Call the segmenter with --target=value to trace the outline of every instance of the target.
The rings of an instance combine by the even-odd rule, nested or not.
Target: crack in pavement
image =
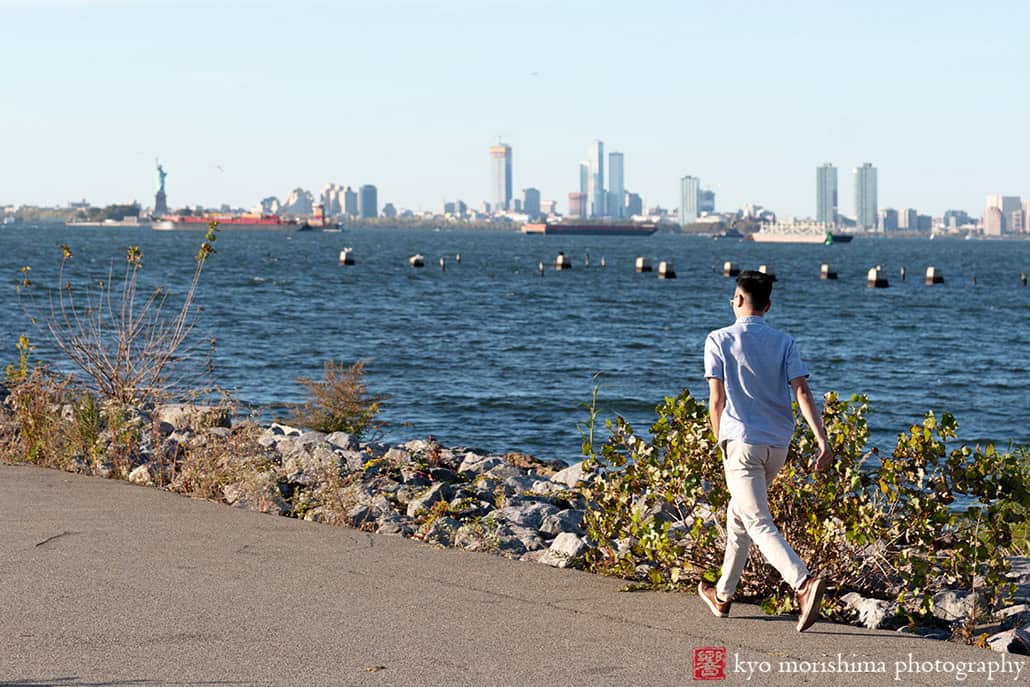
[[[36,543],[33,547],[38,548],[48,544],[60,538],[67,536],[78,534],[78,532],[68,531],[63,531]]]

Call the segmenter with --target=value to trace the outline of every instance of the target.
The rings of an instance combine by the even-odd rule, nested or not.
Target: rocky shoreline
[[[96,440],[104,447],[97,455],[118,455],[118,441],[129,435],[137,437],[120,464],[76,456],[64,467],[70,471],[107,477],[217,501],[236,507],[418,540],[429,544],[482,552],[559,567],[583,567],[583,557],[590,547],[582,520],[588,508],[588,488],[597,475],[583,470],[583,465],[544,460],[522,453],[499,454],[466,447],[444,447],[432,437],[395,444],[360,440],[344,432],[326,434],[281,424],[233,423],[229,413],[222,409],[184,404],[163,406],[150,413],[134,409],[117,432],[106,428]],[[1030,654],[1030,558],[1013,558],[1011,579],[1018,588],[1016,604],[999,612],[1003,622],[990,626],[987,644],[996,651]],[[911,631],[946,640],[951,634],[943,628],[910,628],[897,604],[852,593],[840,599],[865,627]],[[934,597],[934,615],[944,623],[960,622],[972,612],[977,597],[966,591],[946,591]]]

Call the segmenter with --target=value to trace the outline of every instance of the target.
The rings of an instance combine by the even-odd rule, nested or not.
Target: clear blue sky
[[[459,0],[267,1],[255,0],[0,0],[0,72],[4,94],[0,117],[0,203],[58,204],[84,197],[97,205],[132,199],[152,203],[155,156],[167,167],[169,203],[252,205],[264,195],[284,196],[297,185],[318,192],[326,182],[378,185],[382,202],[426,210],[456,197],[475,204],[489,195],[488,146],[500,137],[514,148],[514,188],[534,186],[564,207],[589,144],[596,137],[625,154],[626,184],[649,204],[678,205],[678,178],[691,173],[716,192],[720,210],[753,201],[796,216],[815,214],[815,167],[826,160],[839,166],[841,211],[853,212],[851,168],[868,160],[879,168],[880,206],[913,207],[936,215],[953,206],[979,214],[987,193],[1030,194],[1030,92],[1026,80],[1030,2],[878,1],[775,2]]]

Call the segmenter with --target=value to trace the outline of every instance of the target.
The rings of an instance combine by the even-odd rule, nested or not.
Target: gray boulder
[[[549,515],[544,518],[539,529],[542,533],[552,536],[556,536],[564,531],[578,535],[586,534],[583,525],[583,521],[584,511],[577,509],[565,509]]]
[[[936,593],[933,598],[933,615],[939,619],[950,622],[965,619],[973,613],[974,607],[984,608],[982,595],[959,591],[949,590]]]
[[[418,495],[410,499],[407,504],[407,513],[408,517],[415,517],[421,513],[428,512],[436,502],[443,500],[449,501],[452,495],[453,491],[451,486],[445,483],[437,483],[427,489]]]
[[[526,471],[522,469],[504,462],[502,462],[481,473],[490,478],[503,481],[512,478],[526,478]],[[527,489],[535,479],[532,479],[525,482]]]
[[[550,504],[533,501],[521,501],[493,511],[485,517],[489,519],[497,520],[519,526],[536,529],[540,528],[545,517],[555,514],[559,511],[558,507]]]
[[[459,521],[448,516],[444,516],[435,519],[431,524],[422,537],[423,541],[439,544],[443,546],[452,546],[455,541],[457,533],[462,525]]]
[[[334,432],[325,436],[325,440],[336,448],[346,451],[356,450],[358,447],[358,441],[350,434],[343,432]]]
[[[226,408],[217,406],[179,403],[161,405],[155,409],[155,417],[158,422],[166,423],[177,429],[186,428],[195,430],[217,426],[226,427],[231,426],[231,416]]]
[[[1007,629],[1022,627],[1030,625],[1030,603],[1024,603],[1007,607],[999,611],[997,615],[1001,618],[1002,628]]]
[[[415,531],[415,525],[413,521],[401,515],[390,515],[382,517],[378,521],[379,524],[376,533],[396,536],[410,537]]]
[[[475,475],[481,474],[499,465],[504,464],[504,460],[496,456],[481,456],[472,452],[467,452],[464,457],[458,468],[458,473],[471,473]]]
[[[513,525],[506,526],[506,535],[517,539],[522,546],[527,551],[546,549],[548,545],[535,529]]]

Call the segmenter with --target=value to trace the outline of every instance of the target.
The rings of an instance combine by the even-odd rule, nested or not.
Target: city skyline
[[[630,188],[649,205],[678,206],[680,177],[693,173],[710,182],[724,209],[755,202],[792,216],[812,216],[811,169],[822,160],[836,160],[845,170],[871,159],[880,170],[879,207],[916,207],[934,216],[955,207],[980,215],[988,193],[1030,196],[1029,143],[1022,134],[1030,95],[1010,85],[1021,81],[1020,28],[1030,16],[1030,6],[1000,2],[993,13],[949,3],[797,3],[785,8],[756,4],[644,3],[627,12],[606,55],[610,80],[628,85],[624,97],[574,97],[567,87],[581,78],[582,58],[575,46],[608,31],[603,1],[585,13],[579,4],[388,0],[378,4],[294,2],[289,9],[260,0],[209,3],[109,0],[0,0],[6,14],[0,29],[0,59],[10,66],[4,82],[13,104],[0,113],[0,130],[7,133],[0,175],[0,203],[59,205],[85,197],[96,204],[151,200],[153,158],[172,169],[169,204],[252,207],[261,197],[293,187],[319,188],[329,180],[375,184],[384,198],[416,210],[436,208],[443,198],[463,198],[474,204],[490,199],[482,175],[482,141],[505,140],[518,154],[512,189],[533,186],[546,198],[562,202],[576,186],[570,175],[590,139],[613,140],[632,165]],[[655,26],[692,26],[687,47],[652,38]],[[684,59],[706,63],[687,89],[677,88]],[[858,107],[846,93],[873,92],[891,107]],[[516,44],[530,34],[546,51],[497,51],[495,45]],[[342,41],[311,40],[311,22],[315,18]],[[305,49],[269,51],[257,36]],[[176,50],[184,35],[205,46],[203,51]],[[852,193],[839,198],[839,213],[854,216]],[[1005,145],[984,145],[984,128]],[[1004,93],[1005,108],[983,93]],[[733,36],[735,50],[724,50],[726,35]]]

